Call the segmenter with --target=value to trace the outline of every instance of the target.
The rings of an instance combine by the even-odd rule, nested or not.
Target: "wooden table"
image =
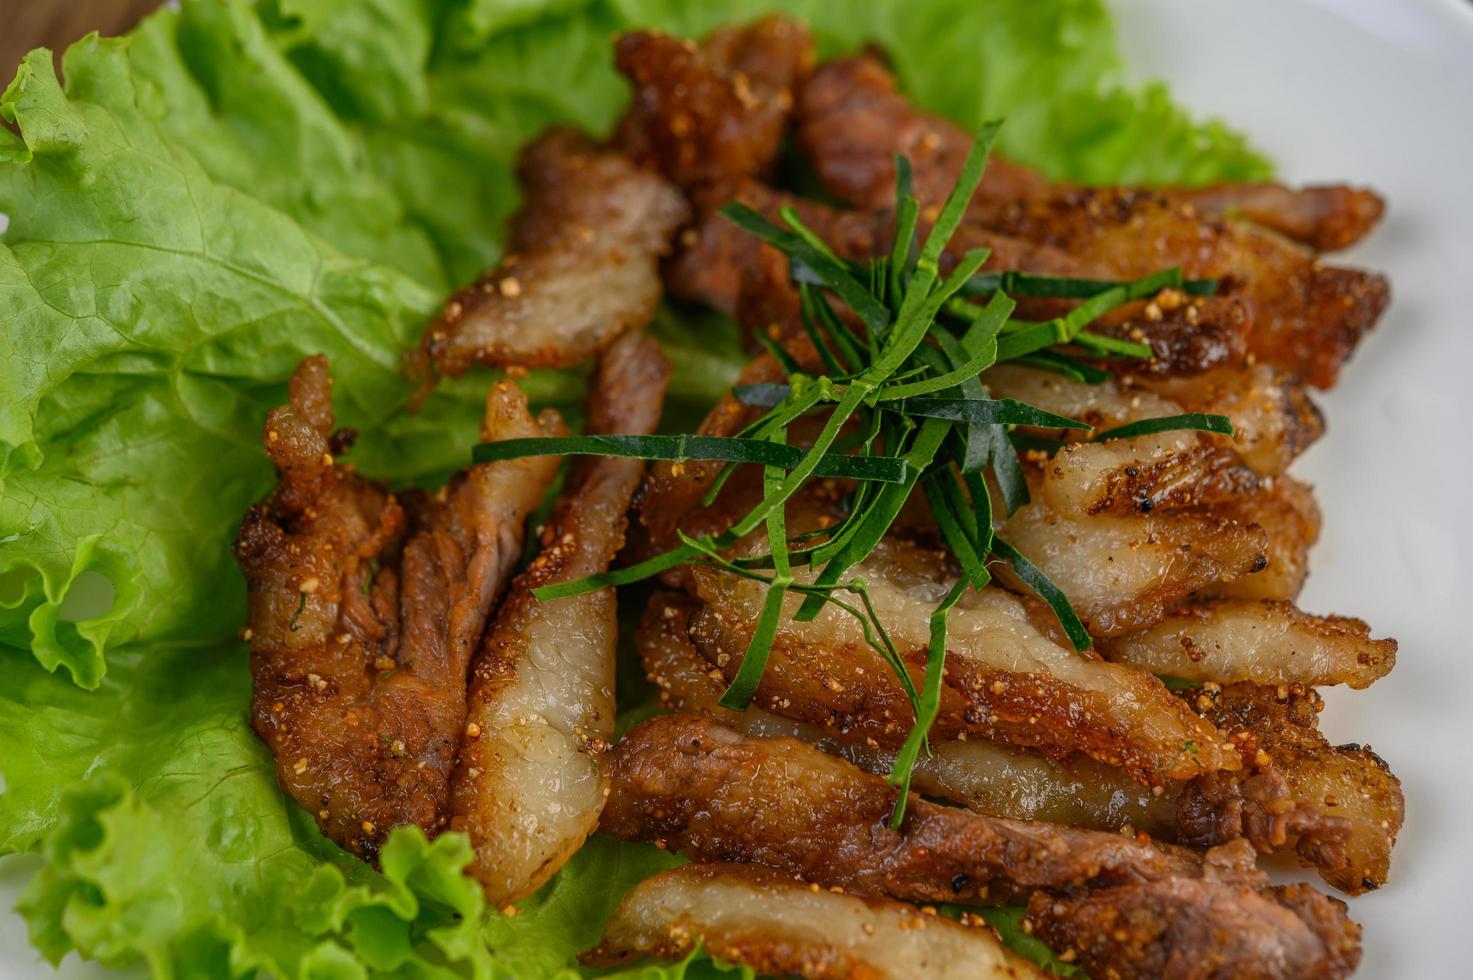
[[[69,44],[93,30],[109,35],[124,33],[146,13],[160,5],[161,0],[0,0],[0,89],[10,81],[22,57],[31,49],[42,46],[50,48],[59,56]]]

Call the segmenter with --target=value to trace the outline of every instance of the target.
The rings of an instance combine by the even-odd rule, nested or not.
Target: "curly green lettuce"
[[[0,851],[40,850],[46,863],[21,903],[38,949],[53,961],[72,950],[112,966],[142,961],[157,976],[568,976],[627,886],[672,862],[662,851],[596,839],[514,917],[488,910],[461,871],[468,857],[463,837],[396,833],[377,872],[337,851],[277,789],[265,751],[249,730],[247,659],[234,637],[245,596],[229,547],[240,512],[272,486],[259,427],[301,357],[323,351],[332,359],[341,422],[362,432],[352,457],[366,472],[401,483],[434,481],[467,461],[488,376],[474,374],[441,388],[420,415],[408,416],[399,360],[442,295],[496,260],[503,224],[518,202],[512,172],[518,147],[554,121],[606,133],[628,96],[610,63],[609,35],[643,25],[692,34],[778,6],[809,19],[826,54],[881,42],[914,97],[967,125],[1007,114],[1002,148],[1063,178],[1208,181],[1264,177],[1268,165],[1233,131],[1184,115],[1159,87],[1123,89],[1108,16],[1098,0],[793,0],[187,0],[120,39],[87,38],[65,53],[63,87],[46,52],[30,55],[0,100],[0,209],[10,219],[0,245],[0,669]],[[663,309],[656,327],[677,365],[667,425],[686,428],[741,366],[734,331],[717,317]],[[535,402],[576,406],[583,383],[577,371],[538,373],[526,381]],[[649,978],[704,975],[719,968],[701,958],[634,971]]]

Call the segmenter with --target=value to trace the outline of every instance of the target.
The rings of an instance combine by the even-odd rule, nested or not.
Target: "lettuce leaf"
[[[594,838],[551,884],[512,916],[491,915],[475,882],[461,873],[471,854],[464,834],[445,834],[428,843],[417,829],[398,829],[384,850],[381,875],[321,837],[308,814],[282,801],[267,751],[250,730],[244,707],[250,682],[238,651],[129,649],[114,656],[113,668],[96,691],[84,692],[63,678],[35,669],[24,650],[0,649],[0,737],[5,745],[6,792],[0,796],[0,850],[23,850],[39,844],[47,863],[21,899],[35,945],[53,962],[74,948],[106,965],[122,965],[141,957],[157,976],[238,976],[257,970],[284,977],[387,975],[506,977],[559,976],[575,953],[594,944],[615,902],[634,883],[677,862],[660,849]]]
[[[300,357],[320,351],[332,357],[341,421],[363,433],[352,457],[367,472],[401,483],[434,481],[467,460],[488,378],[483,372],[442,387],[419,416],[407,416],[399,359],[443,294],[497,258],[502,224],[518,203],[512,174],[517,148],[553,121],[606,133],[628,95],[610,66],[610,33],[647,24],[690,34],[779,5],[810,20],[827,54],[882,42],[909,92],[967,125],[1005,113],[1004,149],[1059,176],[1085,180],[1208,180],[1264,177],[1268,166],[1235,132],[1185,116],[1158,87],[1122,89],[1108,16],[1098,0],[793,0],[232,0],[188,0],[121,39],[84,39],[66,53],[62,87],[45,52],[28,56],[0,101],[0,171],[0,357],[0,813],[0,851],[40,850],[46,863],[22,902],[37,947],[52,960],[73,949],[111,966],[141,961],[158,976],[568,976],[624,889],[673,860],[659,850],[596,839],[514,917],[488,910],[464,877],[465,839],[396,832],[379,873],[337,851],[280,792],[246,718],[250,684],[243,650],[230,639],[243,614],[243,589],[228,548],[240,513],[273,482],[258,442],[261,423]],[[688,427],[742,363],[732,328],[717,317],[663,309],[655,327],[678,366],[666,426]],[[536,374],[526,381],[535,402],[576,407],[583,383],[577,371]],[[646,977],[706,976],[719,968],[697,956],[687,963],[636,969]]]

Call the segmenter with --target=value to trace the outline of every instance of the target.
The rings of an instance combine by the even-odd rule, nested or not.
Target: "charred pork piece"
[[[305,360],[292,379],[290,404],[272,411],[265,426],[265,449],[278,469],[278,488],[245,514],[235,550],[248,587],[247,637],[251,646],[253,727],[274,752],[278,781],[335,842],[370,859],[396,825],[416,825],[432,836],[446,825],[450,777],[466,720],[466,675],[489,612],[520,558],[524,522],[557,470],[556,458],[540,457],[472,466],[435,494],[395,494],[338,459],[353,434],[335,432],[327,360],[319,356]],[[525,396],[512,382],[502,380],[488,395],[482,436],[488,440],[563,434],[557,413],[529,416]]]
[[[886,206],[894,199],[894,153],[910,158],[915,190],[922,203],[939,204],[954,184],[973,137],[948,120],[924,112],[908,103],[896,90],[894,77],[870,56],[840,59],[822,66],[800,93],[800,139],[830,192],[854,206]],[[1290,188],[1274,183],[1230,183],[1198,188],[1158,188],[1155,192],[1206,214],[1237,216],[1323,252],[1348,247],[1373,229],[1385,208],[1382,199],[1370,190],[1339,185]],[[994,154],[976,201],[983,207],[995,207],[1070,189],[1035,170]]]
[[[458,376],[477,363],[500,367],[560,367],[582,362],[625,331],[650,321],[662,293],[658,260],[669,252],[674,233],[689,217],[688,205],[677,189],[657,173],[643,169],[621,154],[599,148],[575,132],[554,128],[523,151],[518,170],[525,204],[513,222],[503,260],[476,282],[456,292],[426,329],[420,348],[409,358],[408,373],[422,384],[422,398],[438,375]]]
[[[798,976],[810,980],[906,980],[918,976],[943,980],[1043,980],[1045,973],[1005,948],[987,925],[957,922],[897,901],[836,893],[757,866],[734,864],[686,865],[648,878],[629,891],[611,916],[599,946],[583,958],[592,966],[619,966],[647,955],[682,961],[698,947],[721,961],[743,965],[762,975]]]
[[[1252,848],[1242,841],[1201,854],[1124,836],[988,817],[911,798],[899,828],[889,826],[898,791],[883,781],[796,740],[747,738],[707,718],[676,714],[653,719],[626,735],[613,751],[613,789],[600,826],[621,839],[657,840],[694,858],[757,864],[852,894],[929,902],[1029,902],[1031,923],[1060,953],[1081,958],[1095,975],[1133,975],[1139,963],[1166,963],[1169,976],[1343,977],[1359,959],[1359,929],[1347,919],[1343,904],[1302,886],[1276,890],[1253,865]],[[1113,932],[1101,927],[1113,902],[1124,927]],[[1229,924],[1236,941],[1224,942],[1212,922]]]
[[[635,93],[614,137],[614,144],[640,164],[654,168],[685,189],[771,174],[793,105],[793,86],[812,69],[814,42],[804,26],[790,19],[771,17],[746,26],[720,30],[700,46],[659,32],[643,31],[624,35],[615,42],[615,66],[630,80]]]
[[[470,870],[481,882],[490,901],[497,907],[530,894],[553,874],[594,829],[609,786],[602,758],[614,731],[614,667],[618,633],[614,590],[540,602],[531,590],[604,572],[622,543],[628,505],[644,471],[642,460],[601,456],[582,461],[575,467],[543,536],[541,553],[514,583],[488,631],[472,667],[465,741],[451,793],[451,828],[468,831],[475,853]],[[587,432],[648,435],[657,426],[670,370],[655,341],[632,331],[615,342],[601,357],[590,391]]]
[[[1191,202],[1201,194],[1141,189],[1054,187],[1035,171],[994,158],[969,211],[969,218],[993,232],[1060,249],[1100,278],[1135,278],[1179,265],[1188,278],[1225,278],[1246,304],[1253,321],[1250,348],[1262,361],[1291,370],[1318,387],[1330,387],[1362,335],[1374,325],[1390,298],[1385,277],[1320,264],[1310,249],[1245,222],[1202,213]],[[798,138],[827,188],[844,202],[860,207],[885,207],[894,191],[894,153],[910,156],[916,192],[922,201],[936,206],[950,190],[973,137],[953,124],[917,110],[895,91],[894,78],[874,60],[860,57],[833,62],[816,71],[800,90]]]

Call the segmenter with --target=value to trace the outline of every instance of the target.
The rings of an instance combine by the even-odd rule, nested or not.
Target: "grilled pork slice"
[[[1178,783],[1169,783],[1160,794],[1130,779],[1123,770],[1082,757],[1059,761],[980,739],[942,741],[933,737],[930,754],[921,753],[911,783],[919,793],[956,802],[984,814],[1048,822],[1093,829],[1118,829],[1126,825],[1169,840],[1174,830]],[[775,712],[807,713],[789,703],[774,705],[774,712],[752,707],[740,712],[726,709],[717,704],[726,686],[725,676],[700,655],[689,636],[689,622],[700,603],[678,592],[660,592],[652,596],[635,639],[648,679],[659,689],[661,703],[671,710],[703,713],[746,735],[763,738],[785,736],[805,741],[870,773],[887,775],[896,759],[896,748],[871,738],[848,736],[817,724],[800,721]]]
[[[1239,217],[1305,244],[1318,251],[1335,251],[1347,248],[1369,233],[1379,221],[1384,211],[1384,200],[1372,190],[1341,185],[1316,185],[1294,188],[1275,183],[1225,183],[1199,188],[1174,188],[1168,192],[1173,198],[1192,205],[1202,212]]]
[[[1100,641],[1097,648],[1107,660],[1128,663],[1157,674],[1218,683],[1250,682],[1263,685],[1298,684],[1309,686],[1344,684],[1357,689],[1366,687],[1389,672],[1395,663],[1397,644],[1393,639],[1371,639],[1368,625],[1355,618],[1309,615],[1288,602],[1268,600],[1215,600],[1185,605],[1146,631]]]
[[[1247,515],[1236,511],[1233,517],[1219,516],[1213,508],[1124,516],[1063,516],[1038,499],[998,523],[998,532],[1061,588],[1093,637],[1109,637],[1133,632],[1160,622],[1176,604],[1199,590],[1264,574],[1269,562],[1269,535]],[[1004,562],[992,562],[991,568],[1000,583],[1024,595],[1032,593]]]
[[[426,329],[420,348],[410,359],[409,371],[428,388],[436,374],[458,376],[477,363],[499,366],[548,367],[571,365],[592,356],[624,331],[651,319],[662,292],[657,262],[668,252],[675,230],[689,218],[688,206],[678,190],[658,174],[640,168],[623,155],[599,148],[574,131],[553,128],[524,150],[518,168],[524,207],[513,222],[502,262],[476,282],[458,291]]]
[[[614,668],[618,629],[613,589],[543,603],[532,590],[602,572],[622,545],[626,511],[644,470],[640,460],[601,456],[576,467],[543,535],[543,551],[514,583],[486,636],[472,668],[465,741],[451,791],[451,827],[469,833],[475,853],[470,869],[497,907],[530,894],[552,875],[594,829],[608,789],[602,760],[615,725]],[[590,394],[587,431],[598,433],[648,434],[657,426],[670,370],[655,341],[633,332],[622,337],[602,355]]]
[[[686,865],[646,879],[628,892],[609,920],[599,946],[583,958],[592,966],[618,966],[648,955],[681,961],[698,947],[720,960],[745,966],[762,975],[798,976],[812,980],[907,980],[919,976],[944,980],[1018,980],[1045,977],[1036,967],[1007,950],[988,927],[949,920],[900,902],[831,892],[757,866],[733,864]]]
[[[1385,277],[1357,270],[1323,265],[1309,251],[1241,222],[1204,217],[1188,207],[1143,190],[1087,189],[1026,201],[987,219],[993,230],[1060,248],[1082,260],[1104,278],[1132,278],[1178,265],[1188,278],[1224,278],[1247,305],[1253,321],[1248,347],[1261,361],[1291,371],[1317,387],[1331,387],[1362,336],[1375,325],[1390,298]]]
[[[1233,449],[1245,464],[1261,475],[1283,474],[1294,460],[1325,433],[1324,418],[1304,387],[1283,371],[1261,364],[1240,369],[1224,368],[1202,372],[1190,377],[1167,378],[1136,375],[1132,386],[1153,392],[1180,405],[1182,410],[1192,412],[1213,412],[1227,415],[1234,425]]]
[[[997,523],[1000,534],[1048,575],[1065,592],[1092,636],[1106,638],[1138,632],[1162,621],[1179,603],[1195,595],[1289,602],[1297,598],[1307,575],[1308,554],[1319,533],[1319,513],[1308,487],[1285,475],[1261,481],[1257,489],[1214,504],[1135,516],[1074,516],[1057,512],[1044,501],[1036,472],[1029,477],[1035,500]],[[1025,595],[1031,592],[1006,564],[994,561],[990,567],[1001,584]]]
[[[920,111],[897,93],[893,76],[871,57],[857,57],[832,61],[818,70],[800,92],[800,139],[828,190],[855,206],[884,206],[893,200],[895,153],[911,159],[915,190],[922,203],[939,204],[954,184],[973,137],[950,121]],[[1161,188],[1156,192],[1208,214],[1234,215],[1325,252],[1350,246],[1374,228],[1385,206],[1373,191],[1337,185],[1290,188],[1275,183],[1230,183],[1200,188]],[[978,196],[980,205],[996,207],[1068,188],[1032,169],[994,154]]]
[[[1396,798],[1389,790],[1372,794],[1345,793],[1331,806],[1312,790],[1296,797],[1299,774],[1323,760],[1343,778],[1354,776],[1367,785],[1394,785],[1381,764],[1362,752],[1352,756],[1317,739],[1312,711],[1297,720],[1303,751],[1283,759],[1258,757],[1258,738],[1283,724],[1282,713],[1259,711],[1240,712],[1235,722],[1249,767],[1236,773],[1169,782],[1155,791],[1132,780],[1123,770],[1083,758],[1057,760],[979,739],[932,741],[932,752],[918,760],[911,783],[919,793],[955,802],[983,814],[1100,830],[1135,829],[1161,840],[1210,847],[1245,838],[1259,853],[1292,852],[1338,887],[1357,892],[1385,881],[1389,842],[1400,822],[1399,810],[1390,814],[1383,802]],[[697,653],[687,631],[697,603],[675,592],[654,595],[635,639],[649,679],[660,689],[662,703],[673,710],[704,713],[749,736],[797,738],[879,776],[889,773],[895,760],[895,748],[785,716],[805,713],[790,703],[735,712],[717,704],[727,682]],[[1349,878],[1349,870],[1374,849],[1383,855],[1373,862],[1371,885]],[[1210,709],[1221,695],[1219,686],[1211,685],[1181,695]],[[1344,764],[1351,757],[1360,769]]]
[[[1213,880],[1210,874],[1199,878],[1144,882],[1098,892],[1068,896],[1035,895],[1029,904],[1027,920],[1035,935],[1095,977],[1242,978],[1246,980],[1345,977],[1353,972],[1361,956],[1361,928],[1346,916],[1344,903],[1327,897],[1305,884],[1266,889]]]
[[[761,241],[717,213],[725,205],[736,202],[752,208],[771,221],[781,223],[783,209],[789,208],[841,257],[857,261],[889,254],[895,229],[894,213],[887,207],[846,211],[771,186],[753,179],[714,184],[694,195],[698,221],[681,236],[678,252],[667,275],[672,294],[705,303],[730,316],[735,315],[744,282],[742,274],[754,266],[765,246]],[[968,250],[987,249],[990,253],[983,271],[1021,270],[1038,274],[1077,276],[1088,275],[1087,267],[1064,252],[1026,240],[1010,238],[973,224],[958,228],[943,257],[942,268],[948,271]],[[771,286],[792,290],[788,275],[769,277]],[[930,222],[922,220],[917,233],[923,238],[929,232]],[[745,284],[750,288],[768,285],[768,278]]]
[[[615,134],[614,144],[638,163],[655,168],[684,188],[771,174],[793,104],[793,85],[811,69],[814,57],[812,37],[800,22],[771,16],[749,25],[720,30],[700,46],[659,32],[644,31],[627,34],[615,42],[615,65],[633,84],[633,99]]]
[[[1292,601],[1297,598],[1308,576],[1309,551],[1320,535],[1321,515],[1309,486],[1289,476],[1274,477],[1257,493],[1203,508],[1202,512],[1217,518],[1260,526],[1266,534],[1266,563],[1260,573],[1221,581],[1204,587],[1204,597],[1217,597]]]
[[[1244,842],[1199,854],[1121,835],[986,817],[911,797],[899,828],[889,827],[898,790],[840,760],[790,738],[750,739],[704,717],[676,715],[652,719],[626,735],[612,753],[613,789],[600,826],[621,839],[657,840],[698,860],[723,860],[757,864],[857,895],[924,901],[991,902],[1030,901],[1030,912],[1059,942],[1058,950],[1087,956],[1095,975],[1127,974],[1133,962],[1211,963],[1205,972],[1182,971],[1182,976],[1344,976],[1358,959],[1358,929],[1345,918],[1344,905],[1310,890],[1290,894],[1267,887],[1266,877],[1252,866],[1252,849]],[[1098,915],[1116,893],[1129,920],[1176,923],[1228,916],[1243,940],[1210,949],[1205,945],[1221,937],[1190,928],[1101,930]]]
[[[1040,369],[1004,364],[990,369],[983,377],[994,396],[1012,398],[1094,425],[1095,433],[1043,432],[1039,434],[1071,438],[1041,469],[1041,494],[1060,514],[1126,514],[1187,507],[1233,499],[1259,489],[1259,476],[1276,476],[1324,432],[1323,419],[1295,380],[1265,365],[1144,384],[1131,379],[1115,379],[1091,385]],[[1090,437],[1124,425],[1188,412],[1208,412],[1228,416],[1234,427],[1233,437],[1183,430],[1090,442]]]
[[[802,221],[843,257],[859,261],[888,252],[894,231],[893,214],[887,210],[843,211],[750,180],[712,185],[694,195],[698,217],[694,225],[681,234],[674,260],[666,266],[666,284],[673,295],[700,302],[737,319],[749,331],[762,331],[784,340],[804,336],[796,287],[792,284],[787,257],[716,213],[725,204],[740,201],[779,223],[783,206],[794,208]],[[1150,359],[1100,362],[1105,369],[1162,377],[1191,375],[1244,361],[1250,320],[1243,302],[1233,296],[1193,297],[1169,290],[1155,300],[1129,303],[1100,317],[1090,328],[1096,332],[1149,344],[1154,354]],[[943,255],[943,269],[972,249],[988,249],[984,272],[1015,270],[1046,275],[1089,276],[1089,267],[1055,248],[990,232],[972,224],[960,227]],[[1064,313],[1072,303],[1024,298],[1020,302],[1018,315],[1044,319]]]
[[[1150,674],[1097,659],[1049,639],[1021,598],[991,587],[966,594],[952,611],[936,737],[976,736],[1035,749],[1058,759],[1079,753],[1122,768],[1147,785],[1238,765],[1237,753]],[[830,604],[811,622],[792,622],[798,596],[779,623],[756,703],[766,707],[786,701],[807,706],[812,716],[802,718],[894,746],[903,741],[913,718],[909,703],[883,656],[868,644],[858,621]],[[931,613],[958,574],[945,550],[890,535],[851,574],[867,581],[870,602],[918,685],[924,669]],[[690,572],[703,607],[692,619],[691,632],[699,651],[730,680],[739,669],[765,597],[763,585],[710,567],[693,567]],[[790,512],[790,529],[807,526],[805,517]]]
[[[334,458],[347,450],[351,432],[335,432],[327,359],[319,356],[305,360],[292,379],[290,404],[272,411],[265,426],[265,446],[279,473],[276,492],[246,513],[235,548],[248,588],[247,637],[251,645],[253,727],[272,750],[281,787],[316,818],[324,833],[353,852],[372,858],[392,827],[411,823],[432,834],[444,827],[450,774],[465,723],[465,677],[490,609],[520,557],[524,521],[557,470],[555,458],[534,458],[471,466],[434,495],[393,493]],[[556,412],[530,417],[523,393],[504,380],[488,396],[482,437],[491,440],[564,433]]]
[[[819,67],[799,89],[797,107],[797,139],[825,188],[838,199],[854,207],[884,207],[893,204],[896,180],[895,155],[905,156],[911,164],[913,192],[923,206],[939,206],[954,186],[974,137],[950,121],[919,110],[897,92],[895,78],[872,56],[858,56],[834,60]],[[1048,192],[1052,185],[1042,174],[993,154],[973,202],[973,209],[992,209]]]
[[[1082,888],[1199,874],[1202,860],[1191,851],[1162,847],[1120,835],[989,817],[912,798],[899,830],[888,825],[899,792],[882,780],[793,739],[750,739],[706,717],[672,714],[650,720],[624,736],[611,755],[612,789],[600,828],[621,839],[658,840],[699,860],[731,860],[757,863],[859,894],[882,895],[918,901],[1024,901],[1034,890]]]
[[[1178,265],[1188,277],[1233,278],[1254,319],[1250,347],[1263,361],[1294,371],[1319,388],[1333,385],[1340,366],[1383,311],[1390,293],[1384,276],[1321,265],[1307,248],[1250,224],[1202,214],[1191,203],[1195,191],[1180,199],[1171,193],[1133,189],[1052,187],[1034,170],[994,159],[969,211],[969,218],[998,233],[1062,249],[1102,278],[1139,277]],[[863,207],[883,206],[894,191],[894,153],[911,156],[916,189],[922,200],[937,204],[949,190],[973,138],[955,125],[916,110],[895,92],[893,77],[870,58],[834,61],[815,72],[799,92],[798,137],[825,186],[848,204]]]
[[[1237,684],[1220,689],[1184,694],[1262,766],[1283,777],[1292,799],[1316,806],[1324,816],[1344,821],[1349,826],[1339,841],[1311,833],[1306,840],[1293,825],[1293,812],[1284,810],[1279,823],[1258,829],[1260,834],[1278,835],[1295,845],[1302,861],[1316,867],[1329,883],[1352,895],[1380,887],[1387,880],[1392,849],[1404,818],[1404,800],[1399,780],[1370,748],[1355,744],[1332,746],[1319,731],[1317,717],[1324,703],[1313,691],[1298,685],[1268,686]],[[1246,798],[1255,788],[1240,780],[1220,778],[1214,774],[1193,783],[1179,818],[1183,843],[1217,839],[1224,835],[1223,821],[1234,823],[1244,818],[1230,806],[1222,806],[1226,797]]]

